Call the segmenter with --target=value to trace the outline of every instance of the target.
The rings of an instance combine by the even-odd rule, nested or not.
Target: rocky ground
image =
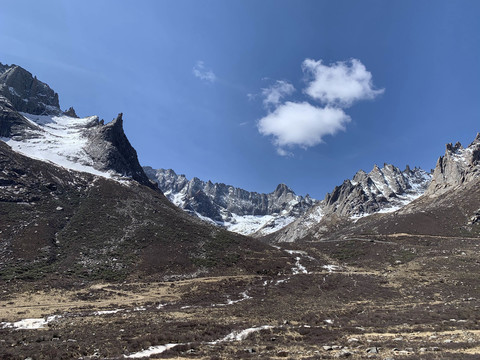
[[[76,287],[57,287],[39,282],[3,283],[0,292],[0,359],[111,358],[163,358],[206,359],[255,358],[325,359],[339,358],[366,359],[478,359],[480,355],[480,294],[478,283],[480,262],[477,256],[479,243],[477,238],[431,237],[402,234],[397,236],[366,237],[318,242],[306,242],[281,250],[293,259],[290,273],[273,276],[252,275],[222,276],[165,282],[84,283]]]

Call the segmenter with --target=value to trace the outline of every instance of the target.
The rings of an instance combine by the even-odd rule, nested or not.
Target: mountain
[[[280,184],[272,193],[264,194],[248,191],[221,183],[206,182],[196,178],[189,180],[183,175],[177,175],[173,170],[155,169],[144,167],[144,171],[151,180],[155,181],[166,196],[177,206],[203,219],[224,227],[231,231],[247,235],[253,235],[258,236],[267,234],[277,231],[290,223],[303,214],[317,202],[308,196],[303,197],[297,195],[284,184]]]
[[[138,161],[137,154],[124,133],[122,113],[107,125],[96,116],[79,118],[72,108],[63,113],[58,105],[58,96],[45,84],[37,80],[27,71],[17,66],[1,65],[0,87],[8,89],[9,97],[0,97],[0,128],[2,132],[0,147],[0,279],[8,281],[33,280],[59,285],[88,280],[152,279],[163,280],[195,277],[210,274],[275,274],[282,271],[290,261],[288,255],[256,240],[232,233],[192,217],[169,202],[154,183],[148,179]]]
[[[338,221],[333,219],[351,219],[355,221],[361,218],[372,214],[393,212],[405,206],[425,193],[431,181],[432,176],[420,168],[411,169],[408,165],[403,171],[390,164],[384,164],[383,168],[379,168],[376,164],[369,174],[362,170],[358,171],[351,180],[347,179],[339,186],[335,187],[333,191],[327,194],[324,199],[311,209],[284,229],[275,235],[275,241],[284,242],[293,242],[308,235],[312,229],[319,227],[325,231],[330,231],[329,223]]]
[[[122,114],[118,115],[114,120],[107,124],[96,116],[78,118],[73,107],[65,112],[60,111],[58,96],[49,86],[33,77],[31,73],[16,65],[9,66],[0,65],[0,135],[14,150],[31,157],[51,162],[72,170],[85,171],[97,175],[108,177],[124,177],[131,178],[147,186],[156,187],[148,179],[139,164],[136,151],[131,145],[124,133]]]
[[[79,279],[90,280],[115,280],[139,277],[157,279],[181,278],[218,273],[264,273],[281,271],[284,254],[255,240],[231,233],[194,218],[173,205],[158,191],[134,181],[118,181],[88,173],[68,170],[50,163],[33,159],[15,152],[5,143],[0,141],[0,216],[2,225],[0,231],[0,278],[4,280],[38,280],[45,279],[59,283],[75,282]],[[271,257],[272,261],[259,261]]]
[[[410,169],[408,164],[404,172],[391,164],[384,164],[384,168],[379,168],[376,164],[371,172],[367,173],[361,170],[356,173],[352,180],[345,180],[341,186],[337,186],[331,193],[327,194],[324,200],[320,205],[323,209],[325,213],[335,213],[341,216],[350,216],[359,217],[371,214],[379,211],[386,212],[391,212],[407,204],[424,193],[428,186],[431,180],[431,175],[418,168]]]

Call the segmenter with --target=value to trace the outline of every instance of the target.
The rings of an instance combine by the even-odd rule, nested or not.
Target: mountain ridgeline
[[[264,235],[275,231],[279,229],[301,216],[318,201],[308,195],[304,197],[297,195],[284,184],[279,184],[273,192],[267,194],[247,191],[243,189],[221,183],[205,182],[195,177],[189,181],[184,175],[178,175],[172,170],[160,169],[156,170],[149,167],[144,167],[144,171],[151,180],[156,182],[165,195],[177,206],[199,217],[209,219],[213,222],[230,230],[246,234]]]
[[[270,234],[296,221],[301,222],[306,215],[310,219],[318,221],[324,216],[333,214],[346,217],[360,217],[379,212],[390,212],[398,209],[423,194],[430,183],[431,175],[421,169],[408,167],[403,171],[392,165],[385,164],[383,168],[375,166],[369,174],[360,169],[351,180],[345,180],[342,185],[338,186],[321,201],[314,200],[308,196],[298,196],[284,184],[280,184],[273,193],[265,194],[251,192],[228,185],[202,181],[196,178],[189,180],[183,175],[177,175],[173,170],[155,169],[144,167],[145,172],[150,179],[156,182],[164,193],[174,204],[187,211],[202,218],[210,220],[230,230],[250,235],[260,236]]]

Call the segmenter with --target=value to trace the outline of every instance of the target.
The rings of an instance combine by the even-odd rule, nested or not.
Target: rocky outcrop
[[[280,184],[272,193],[266,194],[246,191],[246,190],[221,183],[206,182],[196,178],[189,180],[183,175],[178,175],[171,169],[167,170],[161,169],[156,170],[149,167],[144,167],[145,172],[149,178],[157,183],[159,187],[170,200],[178,206],[194,214],[210,219],[218,224],[234,230],[237,224],[248,217],[264,217],[266,221],[259,221],[248,228],[242,228],[241,232],[250,234],[262,229],[267,232],[274,231],[281,228],[280,219],[284,221],[283,226],[292,221],[303,214],[317,202],[308,196],[303,197],[297,195],[284,184]]]
[[[71,106],[68,110],[64,111],[64,115],[75,118],[79,118],[76,113],[74,108],[72,107]]]
[[[121,113],[112,121],[104,125],[98,122],[97,126],[93,126],[88,133],[88,142],[84,149],[93,161],[95,168],[101,171],[105,171],[112,170],[124,176],[130,177],[142,184],[153,188],[157,188],[149,180],[139,163],[136,151],[132,146],[126,136],[123,129],[123,114]]]
[[[0,137],[11,138],[22,138],[26,136],[26,130],[31,129],[29,130],[37,129],[37,127],[29,122],[22,116],[16,111],[12,104],[6,97],[0,96]]]
[[[9,66],[0,64],[0,95],[8,99],[15,109],[20,112],[24,112],[37,115],[48,114],[57,114],[61,113],[58,96],[48,85],[40,81],[29,72],[21,67],[16,65]]]
[[[432,181],[426,193],[429,195],[440,195],[453,188],[457,187],[478,177],[480,173],[480,134],[477,134],[475,139],[466,149],[458,142],[454,145],[450,143],[446,145],[446,150],[444,156],[439,157],[433,174]]]

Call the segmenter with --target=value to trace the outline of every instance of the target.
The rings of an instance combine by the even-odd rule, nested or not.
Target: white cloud
[[[202,80],[204,80],[208,82],[215,82],[216,78],[216,76],[211,69],[206,69],[203,61],[198,61],[195,65],[192,70],[194,76]]]
[[[286,96],[291,95],[295,90],[294,86],[288,82],[281,80],[277,80],[274,84],[267,88],[262,89],[262,95],[264,98],[263,102],[266,107],[275,106],[279,105],[282,98]]]
[[[274,136],[274,143],[277,147],[277,151],[281,156],[290,155],[284,148],[286,147],[299,146],[304,148],[313,146],[322,142],[325,135],[335,135],[338,131],[345,130],[345,125],[350,121],[350,117],[341,109],[329,107],[322,108],[314,106],[306,102],[298,103],[287,101],[266,116],[259,120],[258,125],[258,130],[263,136]]]
[[[356,101],[367,99],[371,99],[384,92],[384,89],[374,89],[372,82],[372,75],[361,62],[360,60],[353,59],[348,62],[338,62],[328,66],[323,64],[321,60],[317,61],[310,59],[305,59],[302,65],[303,70],[310,78],[305,93],[314,99],[325,104],[343,108],[351,106]]]

